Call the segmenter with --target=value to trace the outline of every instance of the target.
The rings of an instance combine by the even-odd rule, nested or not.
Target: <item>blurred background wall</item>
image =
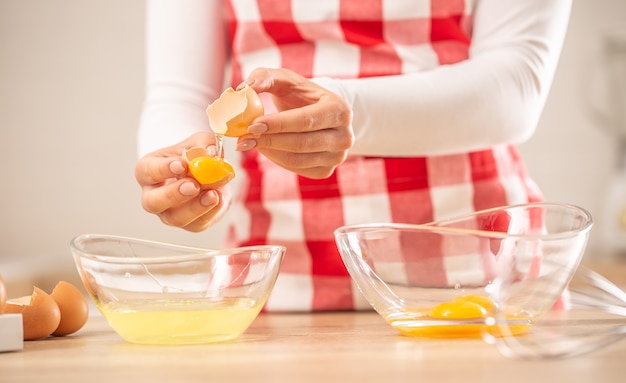
[[[10,288],[9,296],[29,294],[34,283],[44,288],[62,278],[76,280],[68,245],[70,238],[83,233],[105,233],[217,248],[225,231],[223,223],[199,235],[164,226],[156,217],[144,212],[140,205],[140,190],[134,180],[135,138],[143,94],[144,2],[137,0],[0,0],[0,163],[3,171],[0,192],[0,271]],[[590,240],[589,257],[608,253],[602,232],[610,225],[605,217],[609,190],[616,175],[619,149],[617,138],[592,115],[590,105],[606,110],[607,85],[613,81],[606,76],[603,64],[607,36],[626,31],[626,2],[622,0],[576,0],[574,4],[569,31],[554,84],[537,132],[521,149],[528,162],[531,173],[543,190],[547,200],[573,203],[588,208],[597,220]]]

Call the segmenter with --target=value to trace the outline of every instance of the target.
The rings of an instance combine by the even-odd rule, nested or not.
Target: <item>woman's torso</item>
[[[352,156],[327,179],[315,180],[295,175],[274,164],[255,151],[243,152],[242,159],[241,191],[232,207],[227,247],[267,243],[286,245],[287,251],[278,281],[266,306],[266,310],[330,310],[364,308],[368,306],[356,291],[337,251],[332,231],[342,225],[372,222],[394,222],[421,223],[496,206],[538,200],[539,195],[514,147],[502,146],[481,151],[441,156],[409,158],[392,158]],[[296,0],[288,1],[266,0],[229,0],[226,5],[232,48],[231,56],[232,84],[237,85],[253,68],[260,66],[289,68],[306,77],[354,78],[391,75],[427,70],[467,59],[470,46],[473,4],[461,1],[375,0]]]

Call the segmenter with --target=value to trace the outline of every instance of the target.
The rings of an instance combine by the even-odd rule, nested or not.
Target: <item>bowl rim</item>
[[[589,211],[583,208],[573,204],[558,202],[533,202],[531,203],[526,203],[503,206],[480,210],[470,213],[455,216],[422,224],[400,223],[370,223],[347,225],[341,226],[334,230],[334,234],[336,238],[342,235],[358,231],[403,230],[412,230],[425,231],[445,234],[472,235],[495,239],[514,238],[555,240],[560,239],[571,238],[590,231],[594,223],[593,218]],[[586,222],[584,226],[576,230],[570,230],[549,234],[512,234],[503,232],[440,226],[439,225],[469,218],[482,214],[497,211],[504,211],[514,209],[524,208],[525,207],[559,207],[577,211],[585,218]]]
[[[71,239],[69,245],[75,257],[84,258],[106,263],[129,264],[153,264],[175,262],[182,262],[210,257],[226,257],[237,253],[259,251],[267,252],[268,251],[276,252],[282,257],[287,247],[280,245],[252,245],[232,248],[220,249],[211,249],[177,244],[145,239],[116,235],[89,233],[78,235]],[[179,249],[183,251],[188,250],[188,253],[177,255],[151,256],[144,257],[130,256],[118,256],[93,254],[82,249],[78,246],[78,242],[91,239],[97,239],[117,241],[146,245],[146,244]]]

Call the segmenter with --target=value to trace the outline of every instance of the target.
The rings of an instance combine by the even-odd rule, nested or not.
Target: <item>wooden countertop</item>
[[[261,314],[247,332],[235,341],[207,345],[185,346],[148,346],[126,343],[114,332],[97,312],[93,312],[84,328],[73,336],[26,342],[23,351],[0,353],[0,382],[126,382],[139,381],[147,383],[168,382],[320,382],[324,383],[354,381],[405,382],[522,382],[543,381],[556,376],[559,381],[584,382],[622,382],[626,373],[626,339],[596,353],[570,359],[533,361],[507,359],[493,346],[476,339],[440,340],[411,338],[400,335],[373,312],[296,314]],[[626,258],[615,262],[594,267],[622,286],[626,284]]]

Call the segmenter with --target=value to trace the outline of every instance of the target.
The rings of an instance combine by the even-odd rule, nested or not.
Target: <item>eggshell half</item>
[[[215,133],[230,137],[238,137],[247,133],[248,126],[258,117],[264,115],[264,108],[261,100],[258,94],[246,84],[244,87],[238,90],[231,88],[226,89],[206,110],[209,120],[211,128]]]
[[[89,308],[88,303],[84,295],[77,287],[66,281],[60,281],[55,287],[50,295],[54,299],[60,310],[60,323],[51,335],[58,336],[62,336],[71,334],[81,329],[87,321],[89,313]]]
[[[7,300],[5,311],[9,313],[21,314],[23,323],[23,332],[24,340],[34,340],[44,338],[48,336],[54,332],[60,323],[61,317],[60,309],[52,297],[44,291],[34,286],[33,295]]]

